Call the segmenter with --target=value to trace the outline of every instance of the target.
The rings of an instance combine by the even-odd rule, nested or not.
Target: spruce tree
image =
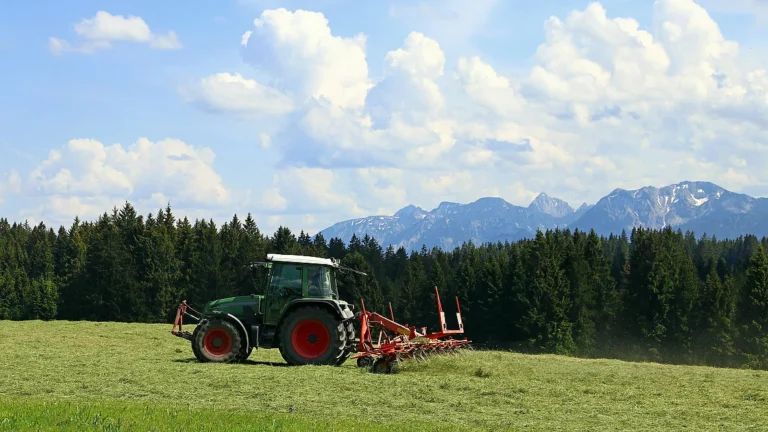
[[[697,332],[696,347],[703,364],[727,366],[734,352],[734,321],[735,305],[732,290],[732,279],[726,276],[725,282],[721,279],[714,264],[709,264],[710,271],[702,285],[702,289],[698,304],[699,314],[699,321],[697,325]]]
[[[741,349],[746,359],[746,364],[753,368],[760,369],[768,368],[768,254],[762,245],[758,244],[747,268],[747,282],[739,310],[741,334]]]

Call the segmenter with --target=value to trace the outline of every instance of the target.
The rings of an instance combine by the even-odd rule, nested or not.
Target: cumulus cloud
[[[19,193],[21,186],[21,178],[16,170],[11,170],[4,179],[0,179],[0,205],[4,204],[4,199],[5,195],[15,194]]]
[[[444,74],[445,56],[437,42],[417,32],[412,32],[406,38],[402,46],[387,53],[385,57],[385,76],[367,93],[363,109],[347,110],[320,105],[310,107],[301,121],[302,130],[312,142],[324,150],[323,158],[311,162],[319,166],[331,168],[341,165],[356,167],[379,166],[384,167],[426,167],[438,162],[439,157],[452,148],[455,140],[453,136],[454,122],[444,115],[444,97],[436,81]]]
[[[281,211],[286,209],[287,200],[281,195],[279,187],[273,187],[266,190],[261,194],[260,201],[260,207],[269,211],[274,210]]]
[[[290,204],[290,213],[295,214],[345,213],[360,216],[365,215],[365,211],[361,209],[353,196],[345,194],[343,190],[344,178],[331,170],[319,168],[293,168],[288,170],[281,171],[274,176],[272,188],[265,191],[261,198],[261,203],[264,208],[276,210],[286,210],[286,204]],[[284,197],[290,197],[290,202]]]
[[[444,96],[435,80],[444,75],[445,55],[437,42],[418,32],[411,32],[403,42],[403,46],[386,54],[385,59],[386,70],[385,76],[371,91],[367,99],[367,107],[376,114],[380,124],[386,125],[388,117],[394,113],[398,114],[400,120],[405,121],[413,125],[420,125],[429,120],[440,119],[437,115],[444,107]]]
[[[225,113],[230,113],[247,116],[280,116],[290,113],[294,108],[293,100],[276,89],[262,85],[254,80],[245,78],[240,74],[219,73],[202,78],[197,86],[181,89],[182,94],[188,102],[192,102],[212,112]]]
[[[74,31],[83,41],[74,44],[66,40],[55,37],[49,38],[49,49],[52,54],[59,55],[65,52],[76,52],[84,54],[91,54],[99,51],[113,48],[112,42],[130,42],[147,44],[151,49],[168,50],[180,49],[182,46],[175,32],[158,33],[151,31],[149,26],[141,17],[133,16],[113,15],[105,11],[98,11],[93,18],[85,18],[73,26]]]
[[[531,68],[524,72],[508,76],[495,67],[493,58],[473,55],[449,59],[438,38],[414,31],[407,35],[400,46],[380,54],[385,68],[380,76],[368,70],[366,36],[337,36],[323,13],[280,9],[264,11],[240,40],[244,60],[253,67],[260,83],[238,75],[218,74],[236,83],[231,88],[209,86],[208,101],[217,101],[220,111],[268,113],[288,119],[282,132],[259,135],[261,146],[284,154],[280,172],[260,196],[263,208],[298,218],[314,213],[319,224],[397,208],[412,203],[428,207],[444,200],[466,202],[491,194],[525,206],[541,191],[576,203],[593,202],[615,187],[631,188],[690,180],[709,180],[736,191],[768,182],[768,176],[759,169],[768,161],[768,76],[763,66],[756,69],[737,43],[726,38],[708,12],[693,0],[658,0],[648,6],[653,18],[648,27],[629,17],[616,17],[598,2],[542,23],[543,42],[535,49]],[[423,1],[416,9],[392,8],[399,17],[433,10]],[[495,3],[484,2],[486,12]]]
[[[349,38],[332,35],[328,21],[322,13],[300,10],[293,12],[281,8],[265,11],[253,22],[254,28],[243,36],[242,41],[244,57],[249,64],[272,75],[278,82],[289,83],[296,91],[299,102],[313,97],[339,108],[360,108],[364,103],[366,94],[372,85],[368,76],[368,66],[366,60],[366,37],[362,34]]]
[[[258,137],[258,144],[260,148],[266,149],[271,147],[271,136],[265,132],[261,132]]]
[[[194,147],[176,139],[167,139],[155,142],[142,138],[127,147],[117,144],[107,145],[92,139],[72,139],[61,149],[52,150],[46,159],[34,168],[27,177],[23,190],[28,197],[36,198],[43,203],[35,209],[27,209],[27,213],[45,213],[59,219],[68,219],[77,215],[81,217],[93,217],[115,206],[120,206],[127,200],[140,204],[152,211],[172,201],[176,207],[190,209],[216,209],[231,204],[231,195],[213,166],[215,155],[210,149]]]

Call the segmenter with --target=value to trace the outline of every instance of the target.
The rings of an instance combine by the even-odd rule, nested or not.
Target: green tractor
[[[366,275],[361,272],[340,266],[337,260],[306,256],[269,254],[266,261],[252,264],[268,269],[264,282],[263,295],[239,296],[215,300],[207,303],[199,313],[184,302],[178,308],[172,334],[191,341],[192,351],[200,362],[239,362],[248,358],[254,348],[278,348],[285,361],[291,365],[342,365],[355,350],[356,340],[354,306],[340,299],[337,287],[338,271],[346,271]],[[183,315],[189,316],[199,322],[192,333],[182,330]],[[188,309],[198,315],[191,314]]]

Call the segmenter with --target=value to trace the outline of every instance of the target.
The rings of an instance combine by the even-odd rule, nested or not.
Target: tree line
[[[650,230],[640,228],[607,237],[576,230],[549,230],[516,242],[461,245],[451,251],[424,248],[408,253],[404,248],[382,247],[374,238],[353,236],[348,244],[338,238],[328,239],[281,227],[271,235],[263,234],[250,214],[242,221],[237,215],[219,227],[211,220],[176,220],[170,206],[143,217],[129,202],[89,223],[76,218],[71,226],[57,229],[0,219],[0,320],[54,319],[159,323],[170,323],[182,298],[197,306],[214,299],[262,292],[263,270],[251,268],[250,263],[263,260],[268,252],[339,258],[345,266],[367,272],[369,277],[346,274],[340,282],[340,297],[357,305],[363,297],[367,308],[387,315],[390,301],[397,321],[436,330],[437,318],[433,286],[438,286],[449,326],[456,327],[454,296],[459,298],[467,336],[478,346],[505,348],[526,352],[761,369],[768,368],[768,240],[749,235],[725,240],[672,229]]]

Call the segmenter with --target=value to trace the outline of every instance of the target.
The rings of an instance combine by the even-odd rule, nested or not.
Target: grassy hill
[[[170,325],[75,322],[0,322],[0,431],[50,430],[63,431],[141,431],[364,430],[368,431],[415,430],[640,431],[667,430],[764,430],[768,422],[768,372],[576,359],[556,356],[532,356],[509,353],[472,351],[456,357],[436,357],[423,364],[409,362],[398,375],[374,375],[357,368],[352,360],[341,367],[284,367],[277,350],[256,350],[245,365],[197,364],[186,341],[169,335]]]

